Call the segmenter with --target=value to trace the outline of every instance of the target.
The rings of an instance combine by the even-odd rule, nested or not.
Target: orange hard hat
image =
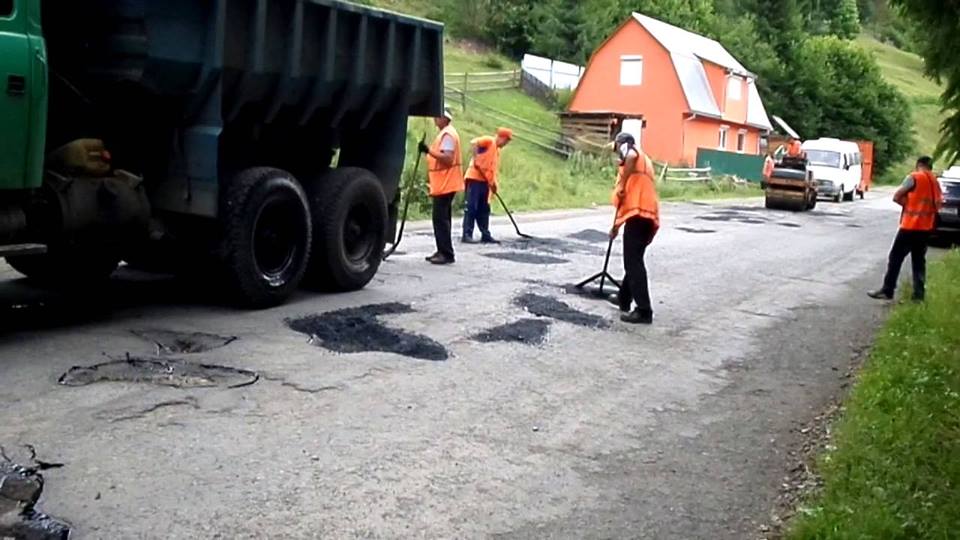
[[[508,140],[512,140],[513,136],[513,131],[508,128],[502,127],[497,129],[497,136],[502,137]]]

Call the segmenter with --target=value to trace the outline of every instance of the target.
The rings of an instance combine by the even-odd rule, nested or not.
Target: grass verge
[[[848,400],[845,413],[835,429],[834,448],[821,457],[819,465],[825,488],[802,509],[788,536],[791,540],[864,538],[877,539],[955,539],[960,529],[960,308],[960,251],[955,250],[931,266],[928,300],[924,305],[904,304],[896,308],[877,340],[859,380]]]

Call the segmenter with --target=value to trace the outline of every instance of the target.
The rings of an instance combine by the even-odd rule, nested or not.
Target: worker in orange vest
[[[443,116],[434,119],[435,124],[440,131],[430,146],[420,143],[419,151],[427,155],[429,194],[432,199],[432,218],[437,252],[425,259],[432,264],[442,265],[455,263],[455,257],[452,238],[452,208],[455,195],[464,189],[464,179],[462,165],[461,145],[459,135],[452,123],[453,117],[449,109],[445,109]]]
[[[474,224],[481,230],[481,243],[499,243],[492,236],[489,230],[490,202],[492,196],[498,193],[498,173],[501,150],[513,139],[513,131],[507,128],[498,128],[496,137],[488,136],[479,137],[471,141],[474,154],[465,174],[466,186],[466,208],[464,216],[462,243],[474,243],[473,236]]]
[[[786,151],[786,156],[793,158],[800,158],[804,157],[804,152],[802,148],[802,143],[798,140],[792,136],[788,139],[788,143]]]
[[[620,160],[617,183],[611,201],[616,207],[615,223],[610,232],[611,240],[617,237],[620,227],[624,226],[624,265],[626,274],[618,294],[614,299],[622,312],[621,321],[634,324],[652,324],[653,316],[646,269],[644,259],[647,246],[651,243],[659,228],[659,204],[654,182],[654,170],[652,161],[637,147],[634,136],[624,132],[617,135],[613,150],[619,154]],[[637,305],[634,310],[630,310],[633,304]]]
[[[902,184],[894,195],[894,202],[903,207],[900,220],[900,226],[889,255],[888,266],[882,288],[876,291],[868,293],[871,298],[893,300],[902,264],[907,254],[911,254],[914,289],[912,298],[916,301],[923,301],[925,296],[926,263],[925,259],[929,237],[936,227],[936,219],[943,202],[943,196],[940,183],[932,171],[932,158],[924,156],[917,161],[915,170],[905,178]]]

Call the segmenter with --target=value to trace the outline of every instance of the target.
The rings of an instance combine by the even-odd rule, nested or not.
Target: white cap
[[[446,104],[444,107],[442,116],[452,121],[454,119],[451,110],[448,105],[447,107]]]

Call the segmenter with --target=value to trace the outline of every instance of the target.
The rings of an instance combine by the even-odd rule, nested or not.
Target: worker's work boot
[[[629,296],[625,296],[620,293],[615,293],[608,295],[607,300],[612,304],[618,307],[620,311],[626,313],[630,312],[632,304],[632,300]]]
[[[477,242],[478,241],[474,240],[472,236],[463,235],[461,239],[461,242],[465,244],[476,244]]]
[[[427,259],[431,264],[438,265],[447,265],[455,263],[455,259],[451,257],[447,257],[439,253],[434,256]]]
[[[893,300],[893,295],[882,289],[878,289],[880,290],[872,291],[867,293],[869,297],[876,299],[885,300]]]
[[[489,235],[482,237],[481,242],[481,243],[486,244],[500,244],[500,241],[497,240],[490,235]]]
[[[651,310],[642,310],[638,308],[628,313],[622,314],[620,318],[623,322],[631,324],[644,324],[648,325],[653,323],[653,314]]]
[[[442,255],[438,252],[435,252],[435,253],[427,257],[425,257],[425,260],[428,262],[432,262],[432,260],[441,256]]]

